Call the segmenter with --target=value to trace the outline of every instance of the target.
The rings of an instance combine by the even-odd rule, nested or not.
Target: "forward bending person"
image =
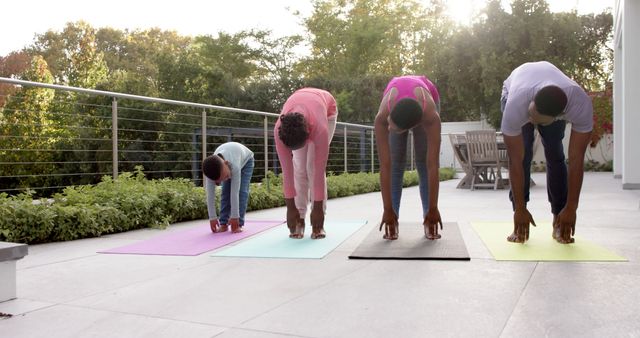
[[[591,100],[584,90],[555,66],[548,61],[526,63],[516,68],[504,82],[501,99],[502,120],[501,127],[510,161],[509,172],[511,190],[509,195],[514,212],[514,229],[507,241],[523,243],[528,239],[530,224],[536,225],[534,219],[527,209],[529,198],[531,164],[533,155],[534,129],[540,133],[545,154],[548,198],[553,216],[553,238],[560,243],[574,243],[576,215],[583,178],[584,159],[593,126],[593,109]],[[572,125],[569,146],[569,170],[566,165],[563,143],[567,121]]]
[[[286,101],[276,123],[274,131],[276,148],[283,173],[283,186],[285,201],[287,208],[287,224],[290,230],[289,237],[299,239],[304,237],[305,220],[308,204],[312,202],[310,217],[312,228],[311,239],[318,239],[325,238],[324,219],[327,198],[326,175],[326,168],[329,151],[329,146],[335,131],[338,113],[336,101],[330,93],[324,90],[313,88],[303,88],[294,92]]]
[[[207,157],[203,162],[203,171],[205,178],[205,184],[207,200],[207,206],[211,230],[215,233],[227,231],[230,224],[232,233],[241,232],[245,222],[245,216],[248,202],[250,183],[254,167],[254,155],[252,151],[242,144],[235,142],[227,142],[216,148],[212,155]],[[220,218],[216,212],[216,189],[217,185],[222,185],[220,208]]]
[[[399,234],[398,221],[403,182],[403,178],[406,162],[408,131],[413,131],[416,165],[419,177],[419,186],[425,235],[429,239],[437,239],[442,236],[438,233],[438,224],[442,229],[442,222],[438,207],[439,183],[439,157],[441,138],[441,123],[439,115],[439,94],[436,87],[425,76],[403,76],[393,78],[386,87],[375,121],[375,135],[380,164],[380,183],[384,209],[380,229],[384,226],[385,232],[383,239],[396,240]]]

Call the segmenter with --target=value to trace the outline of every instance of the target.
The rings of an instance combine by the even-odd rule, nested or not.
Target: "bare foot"
[[[218,227],[217,231],[218,233],[223,232],[227,232],[228,230],[228,225],[226,224],[222,224]]]
[[[304,236],[305,223],[304,219],[300,219],[297,223],[294,228],[289,228],[290,231],[289,238],[298,239],[302,239]]]
[[[518,235],[514,232],[509,236],[507,237],[507,241],[515,243],[525,243],[524,238],[518,237]]]
[[[313,226],[312,228],[312,232],[310,238],[313,239],[322,239],[326,237],[326,234],[323,228],[324,227],[317,227]]]

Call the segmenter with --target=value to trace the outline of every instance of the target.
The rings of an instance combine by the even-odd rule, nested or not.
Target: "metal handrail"
[[[149,102],[191,107],[218,110],[227,112],[244,113],[278,118],[279,114],[267,112],[222,106],[167,99],[157,98],[137,95],[106,91],[89,89],[60,85],[50,84],[0,77],[0,82],[3,82],[18,85],[37,87],[76,92],[97,96],[105,96],[120,99],[129,99]],[[375,127],[364,125],[337,121],[337,125],[347,126],[371,130]]]
[[[124,153],[130,150],[118,150],[120,140],[118,135],[119,131],[132,131],[126,128],[118,128],[125,120],[137,120],[135,119],[123,119],[118,117],[119,110],[123,111],[130,108],[119,108],[119,100],[131,100],[201,109],[201,113],[192,117],[200,116],[201,124],[188,124],[200,129],[196,134],[204,140],[209,136],[220,136],[218,135],[211,135],[211,131],[208,132],[207,119],[207,110],[264,116],[262,125],[263,135],[256,137],[263,138],[264,145],[264,169],[265,175],[269,168],[269,161],[268,154],[274,146],[268,144],[273,124],[268,122],[268,118],[277,118],[279,114],[267,112],[184,101],[152,97],[115,92],[36,82],[3,77],[0,77],[0,82],[18,86],[50,89],[111,98],[111,127],[99,128],[103,130],[111,130],[111,136],[112,150],[98,150],[104,152],[111,151],[112,174],[113,178],[117,178],[119,169],[119,153]],[[355,166],[352,160],[348,159],[347,148],[353,149],[356,144],[360,144],[362,150],[362,137],[370,137],[370,165],[371,171],[375,172],[374,153],[374,126],[343,122],[337,122],[336,124],[343,127],[343,147],[344,151],[343,168],[346,173],[349,166]],[[351,135],[355,130],[359,130],[361,134],[360,142],[349,142],[348,129]],[[201,158],[207,157],[207,142],[202,141]],[[139,122],[155,122],[138,119]],[[169,134],[179,134],[174,132],[164,131]],[[102,105],[104,109],[110,105]],[[45,148],[41,151],[50,151]],[[366,135],[367,131],[371,135]],[[109,161],[100,161],[104,163]]]

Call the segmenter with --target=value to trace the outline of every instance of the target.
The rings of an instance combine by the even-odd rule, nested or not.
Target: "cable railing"
[[[255,162],[253,182],[269,181],[267,172],[279,173],[280,169],[273,137],[273,129],[279,115],[274,113],[190,102],[34,82],[0,77],[0,83],[12,84],[22,88],[14,94],[5,96],[5,106],[0,108],[0,193],[18,194],[29,189],[42,196],[47,196],[69,186],[99,183],[106,174],[116,178],[124,172],[134,171],[137,166],[143,166],[145,175],[150,178],[188,178],[198,185],[202,185],[201,161],[221,144],[230,141],[243,143],[254,152]],[[379,169],[372,126],[338,122],[330,149],[327,172],[375,172]],[[33,95],[21,95],[28,90],[38,90],[50,93],[49,97],[33,102]]]

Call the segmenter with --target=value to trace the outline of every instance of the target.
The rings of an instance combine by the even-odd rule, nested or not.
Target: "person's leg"
[[[403,177],[405,169],[406,161],[407,146],[408,132],[401,133],[389,132],[389,142],[391,162],[391,192],[392,206],[394,211],[398,217],[403,186]]]
[[[301,219],[305,219],[306,216],[307,206],[309,202],[309,193],[310,185],[307,167],[309,144],[307,144],[303,147],[294,151],[293,152],[294,182],[294,186],[296,193],[294,200],[297,209],[298,209]]]
[[[254,160],[252,157],[244,166],[241,170],[241,181],[239,195],[239,225],[244,226],[245,221],[245,217],[249,196],[250,184],[253,171],[254,167]]]
[[[531,169],[531,165],[533,156],[533,151],[534,135],[535,129],[533,124],[528,123],[522,127],[522,134],[524,145],[524,157],[523,161],[524,181],[524,191],[525,205],[529,202],[530,196]],[[512,205],[513,210],[515,210],[515,205],[513,202],[513,194],[510,189],[509,195]]]
[[[292,231],[292,228],[289,238],[302,239],[304,235],[305,221],[308,203],[309,203],[309,186],[310,182],[307,170],[307,164],[309,144],[307,144],[303,147],[294,151],[293,152],[294,182],[294,186],[296,193],[294,200],[295,205],[299,213],[300,218],[297,225]]]
[[[429,206],[429,197],[428,172],[426,160],[427,160],[427,139],[425,129],[421,126],[412,129],[415,155],[416,167],[419,179],[419,189],[421,201],[422,202],[423,218],[426,216]]]
[[[551,209],[554,216],[557,216],[564,207],[567,201],[568,185],[567,179],[568,175],[563,145],[563,140],[565,132],[566,122],[561,119],[547,126],[539,126],[538,129],[540,133],[545,152],[548,199],[551,205]]]
[[[230,190],[231,192],[230,185],[231,187],[230,179],[226,181],[222,182],[221,196],[220,205],[220,214],[219,221],[222,233],[228,229],[228,223],[230,215],[230,208],[231,210],[230,201]]]

